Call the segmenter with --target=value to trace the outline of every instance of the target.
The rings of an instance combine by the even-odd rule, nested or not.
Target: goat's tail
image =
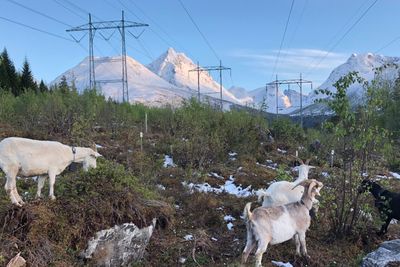
[[[246,221],[250,221],[252,219],[252,215],[251,210],[250,212],[252,202],[248,202],[245,207],[243,212],[243,216]]]

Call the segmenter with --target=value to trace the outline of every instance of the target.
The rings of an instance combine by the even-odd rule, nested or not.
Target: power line
[[[386,48],[394,43],[398,40],[400,39],[400,36],[397,36],[397,37],[393,39],[389,42],[374,52],[375,53],[377,53]]]
[[[135,6],[141,13],[151,21],[153,22],[153,24],[157,26],[161,31],[163,33],[174,43],[181,47],[182,48],[184,48],[181,44],[176,41],[163,27],[148,15],[144,12],[144,10],[139,7],[138,4],[136,4],[134,0],[130,0],[129,2]],[[165,41],[168,45],[172,47],[172,46],[166,39]],[[153,32],[158,35],[157,32]],[[165,39],[163,38],[160,36],[161,39]]]
[[[340,43],[350,32],[361,20],[369,11],[377,2],[379,0],[375,0],[362,14],[350,27],[342,36],[325,54],[319,61],[319,62],[308,71],[306,75],[309,75],[310,72],[321,64],[322,61],[334,50]]]
[[[341,28],[338,30],[336,32],[332,37],[327,43],[325,46],[327,48],[324,50],[328,50],[329,48],[329,44],[333,43],[335,40],[339,35],[351,22],[356,16],[363,8],[369,2],[365,1],[360,5],[351,17],[350,16],[346,22],[347,23],[342,24]],[[321,56],[317,55],[316,55],[311,58],[311,63],[309,64],[308,65],[306,69],[308,70],[312,69],[311,68],[317,60],[321,58]]]
[[[72,27],[72,26],[55,18],[41,12],[26,6],[13,0],[8,0],[9,2],[19,6],[30,11],[40,15],[63,25],[68,27]]]
[[[83,20],[86,20],[86,18],[74,11],[70,8],[65,5],[58,0],[52,0],[55,2],[59,5],[61,6],[68,11],[73,14],[77,16]]]
[[[60,35],[43,30],[18,22],[7,18],[3,17],[0,16],[0,19],[16,24],[30,29],[33,30],[49,35],[57,38],[72,42],[75,42],[72,40],[67,38]]]
[[[190,14],[187,8],[186,8],[181,0],[178,0],[178,1],[181,5],[192,22],[206,43],[217,59],[217,60],[221,60],[220,59],[216,52],[213,48],[210,43],[205,36],[201,31],[199,27],[194,20]]]
[[[279,49],[278,54],[275,61],[272,73],[272,77],[275,72],[279,59],[282,47],[283,47],[283,42],[284,44],[285,37],[287,30],[290,19],[294,4],[294,0],[292,0],[291,6],[290,9],[286,23],[284,30],[283,36],[282,37]]]
[[[84,9],[79,6],[68,0],[63,0],[66,2],[76,10],[77,10],[86,15],[89,13],[90,13],[90,12]],[[98,20],[102,20],[100,18],[94,15],[92,16]]]

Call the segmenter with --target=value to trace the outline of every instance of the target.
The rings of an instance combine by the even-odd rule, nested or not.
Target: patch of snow
[[[95,148],[103,148],[103,146],[98,144],[94,145],[97,147]]]
[[[176,167],[176,166],[173,162],[173,158],[168,155],[165,155],[163,167],[164,165],[164,168],[171,167]]]
[[[175,209],[180,209],[180,206],[175,204]]]
[[[394,219],[392,219],[390,223],[391,224],[398,224],[398,220]]]
[[[179,259],[179,263],[184,264],[185,263],[187,259],[183,257],[180,257]]]
[[[234,226],[230,221],[227,225],[228,230],[232,231]]]
[[[156,185],[158,189],[159,188],[161,190],[166,190],[166,187],[161,184],[158,184]]]
[[[224,179],[224,177],[219,175],[220,174],[218,174],[214,172],[211,172],[207,175],[210,177],[214,177],[220,179]]]
[[[366,173],[362,173],[363,178],[364,177],[368,177],[368,173],[364,172]]]
[[[330,176],[328,172],[321,172],[321,175],[326,178]]]
[[[236,160],[236,156],[239,155],[235,152],[230,152],[228,153],[229,159],[229,160],[234,161]]]
[[[273,265],[274,264],[275,266],[282,267],[293,267],[293,265],[291,263],[287,262],[287,263],[276,261],[271,261]]]
[[[229,215],[225,215],[224,217],[224,221],[228,222],[231,221],[235,221],[236,220],[233,216]]]
[[[394,178],[399,179],[400,179],[400,174],[399,173],[391,172],[390,173]]]
[[[284,150],[277,148],[277,151],[283,154],[286,154],[287,152],[288,151]]]
[[[276,170],[278,165],[276,164],[278,163],[274,163],[270,165],[268,165],[262,164],[258,162],[256,162],[256,165],[263,166],[261,167],[268,168],[274,170]]]
[[[384,175],[377,175],[375,176],[376,180],[386,179],[390,178],[388,176]]]
[[[268,159],[267,161],[266,159],[266,163],[270,163],[269,164],[273,163],[273,161]]]
[[[248,197],[252,195],[254,195],[254,190],[251,190],[251,185],[243,189],[240,185],[238,186],[234,183],[235,179],[231,174],[229,178],[225,183],[225,184],[220,186],[219,188],[213,187],[210,184],[206,183],[201,184],[187,183],[186,181],[182,182],[182,185],[190,190],[190,192],[196,191],[199,192],[207,193],[211,192],[214,193],[219,194],[224,192],[229,194],[234,195],[237,197]]]
[[[211,237],[211,240],[214,241],[218,241],[218,239],[213,237]]]
[[[184,239],[187,241],[189,241],[193,240],[193,235],[189,234],[185,236],[184,235]]]

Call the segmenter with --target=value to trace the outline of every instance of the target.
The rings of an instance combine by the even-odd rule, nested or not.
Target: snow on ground
[[[230,221],[227,225],[228,230],[232,231],[234,226]]]
[[[184,235],[184,239],[187,241],[193,240],[193,235],[189,234],[185,236]]]
[[[231,221],[235,221],[236,220],[233,216],[229,215],[225,215],[224,217],[224,221],[228,222]]]
[[[399,179],[400,179],[400,174],[399,173],[391,172],[390,173],[394,178]]]
[[[284,150],[277,148],[277,151],[283,154],[286,154],[287,152],[288,151]]]
[[[321,172],[321,175],[326,178],[330,176],[328,172]]]
[[[224,179],[224,177],[219,175],[220,174],[218,174],[214,172],[211,172],[207,175],[210,177],[214,177],[218,179]]]
[[[229,160],[234,161],[235,161],[238,154],[235,152],[230,152],[228,153],[229,159]]]
[[[163,167],[164,165],[164,168],[171,167],[176,167],[176,166],[173,162],[173,158],[168,155],[165,155]]]
[[[293,265],[291,263],[287,262],[287,263],[275,261],[271,261],[273,265],[280,267],[293,267]]]
[[[231,174],[229,178],[225,183],[225,184],[220,186],[219,188],[215,187],[212,187],[210,184],[206,183],[201,184],[187,183],[186,181],[182,182],[183,186],[188,188],[191,192],[195,191],[207,193],[212,192],[218,194],[225,192],[226,193],[237,196],[238,197],[247,197],[251,196],[255,194],[254,190],[251,190],[251,185],[245,188],[242,188],[241,185],[237,185],[234,183],[235,179]]]
[[[158,184],[155,186],[161,190],[166,190],[166,187],[161,184]]]
[[[257,165],[267,168],[274,170],[277,170],[278,166],[278,164],[276,163],[268,163],[267,161],[268,165],[262,164],[258,162],[256,162],[256,166]]]

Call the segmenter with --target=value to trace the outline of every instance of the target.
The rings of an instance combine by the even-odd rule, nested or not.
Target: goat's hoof
[[[56,199],[56,197],[54,196],[50,196],[50,200],[55,201]]]
[[[18,207],[22,207],[22,204],[17,202],[13,203],[12,204]]]

